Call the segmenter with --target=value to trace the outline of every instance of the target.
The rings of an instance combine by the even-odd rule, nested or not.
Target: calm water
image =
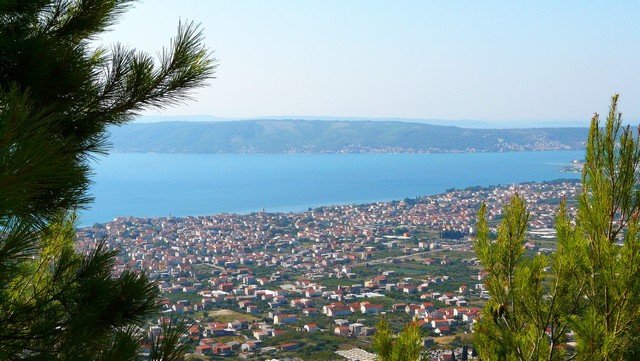
[[[201,215],[225,212],[234,213],[248,213],[264,209],[271,212],[301,211],[322,205],[362,203],[436,194],[453,187],[462,188],[470,186],[551,180],[559,178],[579,178],[578,174],[558,172],[559,168],[574,159],[582,159],[584,151],[558,151],[554,152],[528,152],[464,154],[375,154],[315,155],[303,154],[288,155],[134,154],[112,154],[97,163],[92,190],[95,201],[81,216],[81,225],[109,221],[118,216],[147,217]]]

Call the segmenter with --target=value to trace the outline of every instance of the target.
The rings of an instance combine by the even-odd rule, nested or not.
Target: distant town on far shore
[[[110,140],[115,152],[132,153],[263,153],[268,154],[299,153],[440,153],[572,150],[583,149],[588,132],[588,127],[557,127],[514,129],[481,129],[396,121],[364,120],[355,121],[329,120],[262,119],[258,120],[219,121],[174,121],[143,123],[134,123],[112,128]]]

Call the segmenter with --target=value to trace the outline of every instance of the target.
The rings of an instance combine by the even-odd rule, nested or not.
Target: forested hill
[[[115,152],[198,153],[406,153],[429,152],[490,152],[503,151],[583,149],[588,132],[588,128],[478,129],[473,129],[417,123],[382,121],[263,120],[246,120],[242,121],[199,122],[180,122],[134,123],[111,129],[111,141]]]

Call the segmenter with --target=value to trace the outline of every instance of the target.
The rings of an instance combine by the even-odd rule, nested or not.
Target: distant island
[[[258,120],[226,121],[212,122],[173,121],[150,123],[134,123],[112,128],[110,138],[115,152],[138,153],[257,153],[274,154],[297,153],[438,153],[576,150],[584,149],[584,141],[587,137],[588,128],[538,128],[516,129],[476,129],[408,122],[380,121],[275,120]]]

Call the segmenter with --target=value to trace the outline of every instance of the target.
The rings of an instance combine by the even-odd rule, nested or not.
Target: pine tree
[[[551,256],[539,255],[532,257],[525,256],[523,245],[525,241],[528,216],[524,200],[517,194],[505,209],[505,216],[499,227],[496,241],[490,238],[484,205],[480,209],[477,238],[475,244],[476,252],[488,274],[485,284],[491,296],[483,312],[483,317],[476,330],[475,345],[481,360],[635,360],[640,344],[638,335],[640,304],[640,247],[638,236],[640,205],[639,179],[640,159],[640,144],[628,127],[623,127],[615,94],[604,127],[600,127],[598,114],[593,117],[586,147],[586,156],[582,180],[583,188],[578,200],[577,218],[571,221],[563,201],[556,217],[557,251]],[[574,331],[576,344],[575,351],[569,351],[566,334],[570,331]]]
[[[425,354],[422,353],[423,348],[422,343],[422,334],[419,325],[413,322],[405,326],[404,330],[395,338],[390,330],[384,316],[379,321],[373,339],[373,348],[377,355],[380,361],[422,361],[427,359]]]
[[[163,51],[158,62],[146,54],[117,45],[109,50],[94,45],[100,34],[109,28],[133,1],[125,0],[0,0],[0,360],[132,360],[137,358],[142,333],[137,325],[156,310],[157,292],[153,282],[144,274],[128,271],[115,278],[111,273],[116,253],[101,243],[96,249],[81,253],[74,249],[74,210],[85,206],[91,200],[87,195],[91,161],[94,154],[106,152],[107,127],[125,123],[146,107],[162,108],[187,98],[189,91],[211,77],[215,67],[197,26],[190,23],[180,25],[171,46]],[[154,354],[156,359],[171,358],[181,348],[176,344]]]

